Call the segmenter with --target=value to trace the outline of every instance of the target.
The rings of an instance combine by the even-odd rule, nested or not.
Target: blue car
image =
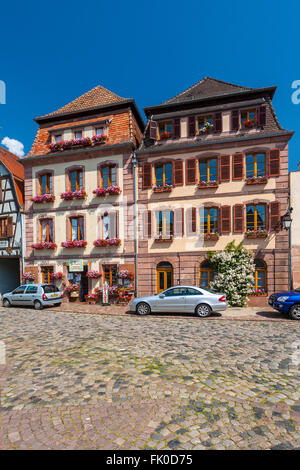
[[[296,320],[300,320],[300,287],[291,291],[276,293],[274,293],[269,297],[268,302],[271,307],[280,312],[288,314],[290,318]]]

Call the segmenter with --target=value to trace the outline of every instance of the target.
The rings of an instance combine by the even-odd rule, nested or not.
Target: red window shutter
[[[214,133],[221,133],[222,131],[222,113],[220,112],[216,113],[215,112],[214,119]]]
[[[262,127],[266,125],[266,106],[261,106],[257,111],[257,115],[258,125]]]
[[[230,155],[221,155],[220,158],[220,167],[219,169],[220,181],[229,181],[230,179]]]
[[[194,137],[195,135],[195,129],[196,131],[195,122],[195,118],[194,116],[190,116],[188,119],[188,136],[190,137]]]
[[[244,173],[244,157],[243,153],[237,153],[233,155],[233,165],[232,178],[235,180],[243,179]]]
[[[184,210],[183,208],[179,208],[174,210],[174,233],[175,237],[182,237],[184,232]]]
[[[180,138],[181,136],[181,122],[180,118],[176,118],[175,120],[174,118],[174,138]]]
[[[174,186],[179,186],[183,185],[183,161],[178,159],[179,160],[175,160],[173,165],[174,171]]]
[[[13,217],[11,216],[7,218],[7,222],[6,235],[8,237],[13,237]]]
[[[158,136],[157,122],[152,120],[150,120],[149,125],[149,135],[150,139],[157,140]]]
[[[147,189],[152,187],[152,164],[148,162],[144,162],[142,168],[142,187],[143,189]]]
[[[280,174],[280,153],[279,149],[271,149],[269,153],[269,176],[279,176]]]
[[[195,235],[197,230],[196,221],[196,208],[192,207],[193,208],[188,208],[186,211],[186,232],[188,236],[190,236]]]
[[[239,128],[240,124],[239,123],[239,110],[232,110],[231,115],[231,130],[235,131],[240,129]]]
[[[233,209],[234,217],[234,229],[233,231],[237,233],[242,233],[244,230],[244,205],[242,204],[236,204]]]
[[[221,229],[221,233],[230,233],[231,231],[231,207],[229,206],[221,206],[220,211]]]
[[[186,162],[186,184],[195,184],[196,182],[196,159],[192,158],[193,159],[187,159]]]
[[[152,215],[151,210],[148,210],[143,213],[143,219],[144,217],[143,224],[143,235],[145,239],[151,238],[151,234],[152,226],[151,227]]]
[[[270,230],[276,230],[274,231],[280,230],[280,203],[276,201],[272,202],[271,201],[269,208],[269,218],[270,216],[269,224]]]

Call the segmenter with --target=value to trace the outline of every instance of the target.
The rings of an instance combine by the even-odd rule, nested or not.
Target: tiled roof
[[[201,80],[186,90],[166,101],[162,104],[180,103],[186,101],[194,100],[212,97],[233,93],[233,92],[254,90],[252,88],[244,87],[236,85],[209,77],[206,77]]]
[[[128,98],[123,98],[108,90],[100,85],[99,85],[94,88],[72,101],[64,106],[53,112],[39,117],[44,118],[59,115],[65,113],[79,111],[111,104],[119,102],[126,101]]]

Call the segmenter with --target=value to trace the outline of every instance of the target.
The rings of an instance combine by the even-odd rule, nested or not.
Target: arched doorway
[[[200,267],[199,278],[199,283],[200,287],[207,289],[211,288],[210,287],[210,283],[214,280],[214,274],[215,274],[209,261],[207,260],[206,260],[201,263]]]
[[[156,271],[157,275],[157,293],[159,293],[173,286],[173,268],[171,264],[167,262],[162,262],[157,265]]]

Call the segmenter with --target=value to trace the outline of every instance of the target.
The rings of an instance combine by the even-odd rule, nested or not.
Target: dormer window
[[[98,136],[104,135],[104,127],[99,127],[95,129],[95,135]]]
[[[255,109],[250,109],[252,110],[241,111],[241,124],[240,124],[242,129],[249,129],[257,127],[258,123],[257,118],[257,113]]]
[[[62,141],[63,140],[62,138],[62,134],[55,134],[54,137],[54,143],[58,143]]]
[[[82,130],[77,130],[74,132],[74,136],[75,140],[80,139],[82,139],[83,135],[83,134]]]
[[[167,139],[172,137],[173,129],[173,122],[171,121],[165,121],[167,122],[163,122],[159,123],[159,139]]]
[[[212,115],[208,115],[206,116],[200,116],[198,119],[198,126],[197,133],[198,135],[205,134],[211,134],[213,131],[213,117]]]

